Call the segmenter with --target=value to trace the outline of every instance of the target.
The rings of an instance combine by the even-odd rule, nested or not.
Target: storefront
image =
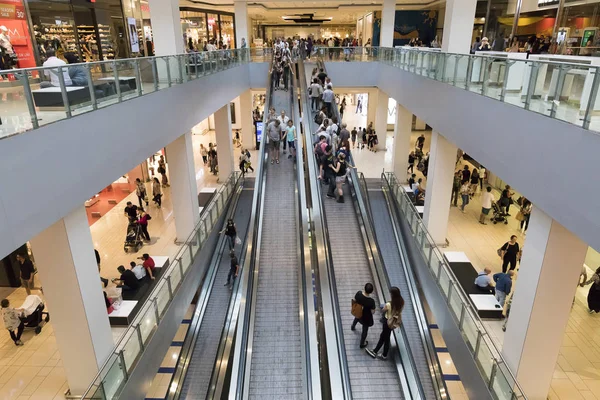
[[[234,14],[230,13],[210,11],[187,7],[181,7],[180,10],[182,29],[186,43],[186,48],[192,47],[198,51],[202,51],[205,43],[212,40],[218,48],[224,46],[228,48],[235,48]]]
[[[22,0],[0,0],[0,69],[21,68],[35,67],[35,61],[32,37],[27,20],[27,14],[25,5]]]

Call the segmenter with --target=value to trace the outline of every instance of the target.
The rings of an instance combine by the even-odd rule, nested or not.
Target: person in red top
[[[142,256],[137,258],[140,259],[144,260],[142,264],[142,265],[146,270],[151,279],[154,280],[155,278],[154,274],[153,274],[155,266],[155,262],[152,257],[149,256],[149,254],[145,253]]]
[[[148,232],[148,222],[151,218],[143,209],[139,208],[138,209],[138,214],[139,212],[137,223],[141,226],[142,232],[142,234],[146,241],[150,242],[150,236]]]

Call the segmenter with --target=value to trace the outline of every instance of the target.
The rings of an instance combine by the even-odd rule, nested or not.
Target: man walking
[[[457,204],[460,190],[461,184],[462,175],[460,171],[457,171],[454,175],[451,200],[454,207],[457,207]]]
[[[271,122],[270,122],[267,128],[267,134],[269,138],[271,163],[272,165],[275,161],[279,165],[279,157],[280,143],[282,132],[281,133],[280,121],[277,119]]]
[[[27,295],[31,295],[31,290],[34,289],[34,267],[31,261],[23,255],[19,254],[15,257],[20,264],[20,277],[22,286],[25,288]]]
[[[366,283],[363,291],[358,291],[355,295],[354,301],[363,307],[362,315],[361,318],[355,318],[350,329],[355,332],[356,324],[360,322],[362,326],[362,331],[360,341],[360,349],[364,348],[368,346],[367,336],[369,327],[374,325],[373,314],[376,308],[375,300],[371,296],[375,287],[370,283]]]
[[[515,271],[511,270],[506,273],[498,273],[493,275],[493,278],[496,284],[495,287],[495,297],[503,308],[507,297],[510,293],[512,288],[512,277]]]
[[[325,106],[327,110],[327,114],[329,118],[331,118],[333,114],[334,93],[332,89],[331,85],[327,85],[327,86],[323,93],[322,98]]]
[[[230,253],[230,270],[227,277],[227,281],[225,285],[223,286],[227,286],[231,283],[232,287],[234,285],[233,284],[238,275],[239,269],[239,264],[234,250],[231,250]]]
[[[492,189],[490,186],[488,186],[485,193],[483,194],[482,199],[482,210],[480,215],[479,222],[481,224],[486,225],[485,220],[486,217],[489,213],[493,203],[495,200],[493,194],[491,193]]]

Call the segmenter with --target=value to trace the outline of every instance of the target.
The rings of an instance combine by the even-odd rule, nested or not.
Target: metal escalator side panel
[[[298,78],[300,82],[300,98],[304,107],[302,124],[307,155],[306,161],[311,197],[311,205],[310,214],[312,222],[312,235],[315,246],[316,258],[316,267],[315,271],[320,289],[322,310],[321,318],[325,336],[326,360],[328,368],[327,372],[329,395],[331,399],[351,399],[352,396],[346,359],[343,333],[338,328],[339,312],[335,290],[331,289],[335,287],[328,236],[319,184],[317,179],[318,169],[315,158],[311,155],[313,146],[312,123],[312,118],[310,102],[306,89],[306,72],[303,60],[298,62]]]

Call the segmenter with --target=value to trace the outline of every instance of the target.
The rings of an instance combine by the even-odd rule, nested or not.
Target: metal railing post
[[[96,96],[94,83],[93,82],[93,78],[91,72],[90,65],[86,63],[84,66],[86,73],[87,80],[90,97],[92,108],[94,111],[98,108]]]
[[[63,73],[63,69],[62,67],[58,67],[58,76],[61,93],[61,94],[66,115],[67,118],[71,118],[72,116],[71,110],[69,102],[68,95],[65,83],[65,81]]]
[[[138,97],[143,95],[142,82],[140,64],[140,60],[135,58],[134,62],[134,66],[136,81],[136,88],[138,93]]]
[[[531,68],[531,72],[529,81],[529,85],[527,91],[524,108],[528,111],[531,103],[531,100],[534,94],[537,81],[538,74],[539,68],[539,64],[533,62]]]
[[[505,63],[505,69],[501,91],[500,97],[499,100],[503,102],[505,98],[506,94],[507,87],[510,68],[515,62],[506,60]]]
[[[582,126],[585,129],[589,129],[591,121],[591,117],[593,112],[598,92],[598,87],[600,83],[600,72],[598,67],[594,67],[594,75],[591,88],[589,97],[588,102],[585,113]]]
[[[184,80],[184,76],[187,77],[187,73],[184,74],[184,68],[185,64],[186,63],[182,62],[182,57],[183,59],[184,55],[178,55],[177,58],[179,74],[179,79],[178,83],[182,84],[183,83],[188,79]]]
[[[118,66],[116,61],[113,61],[112,63],[114,78],[115,89],[117,94],[118,102],[122,102],[122,96],[120,83],[119,79]]]
[[[167,57],[162,57],[166,64],[166,68],[168,84],[168,87],[171,87],[172,85],[171,79],[170,62],[169,56],[165,56]]]
[[[24,94],[28,109],[33,129],[39,128],[39,123],[35,106],[33,98],[29,81],[28,73],[16,73],[17,78],[21,81],[23,88]]]
[[[151,66],[152,70],[154,87],[154,91],[158,91],[159,87],[159,79],[157,65],[157,60],[154,56],[152,59],[151,57]]]

